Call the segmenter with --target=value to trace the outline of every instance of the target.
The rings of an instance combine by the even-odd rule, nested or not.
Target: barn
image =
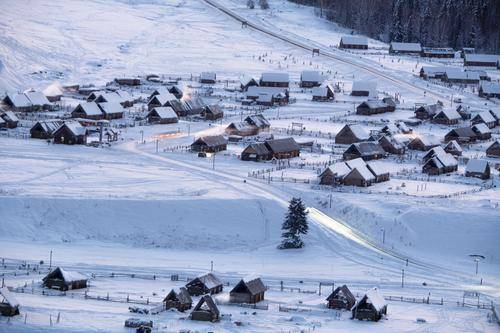
[[[167,124],[178,123],[178,117],[174,110],[170,107],[155,107],[147,114],[148,123],[153,124]]]
[[[352,86],[351,95],[354,96],[368,96],[375,97],[376,99],[377,93],[377,84],[376,82],[364,81],[354,81]]]
[[[44,286],[51,289],[57,289],[63,291],[86,288],[88,279],[85,275],[79,274],[81,273],[67,271],[60,267],[57,267],[44,277],[42,281]]]
[[[340,144],[349,144],[366,141],[369,139],[369,133],[365,131],[365,130],[361,125],[357,124],[353,124],[349,125],[345,125],[337,134],[335,138],[335,143]]]
[[[257,161],[255,162],[262,161],[271,160],[272,158],[272,152],[270,152],[265,143],[253,143],[249,145],[242,151],[241,156],[241,160],[248,161]]]
[[[261,114],[255,114],[257,115],[252,115],[248,116],[243,120],[250,125],[257,127],[260,131],[264,131],[269,129],[270,127],[270,122]]]
[[[20,314],[19,307],[20,305],[15,296],[11,294],[7,287],[3,287],[1,288],[0,289],[0,314],[3,316],[11,317]]]
[[[224,113],[220,106],[215,104],[211,105],[209,105],[205,107],[201,113],[201,116],[205,118],[207,120],[215,121],[215,120],[223,118],[224,114]]]
[[[11,111],[2,111],[0,108],[0,119],[2,119],[3,123],[3,127],[8,128],[15,128],[18,126],[19,120],[17,116]]]
[[[163,301],[164,307],[166,310],[174,308],[181,312],[191,309],[192,305],[192,299],[189,293],[185,287],[181,287],[178,293],[173,288],[166,296]]]
[[[331,309],[340,309],[351,310],[353,306],[354,306],[356,302],[356,298],[345,284],[340,287],[337,287],[326,299],[328,303],[327,307]]]
[[[30,134],[31,138],[42,139],[52,139],[53,137],[54,132],[65,122],[61,120],[49,120],[41,121],[43,120],[36,122],[34,126],[30,129]]]
[[[196,152],[202,152],[215,153],[221,151],[227,150],[227,139],[220,135],[215,135],[213,136],[207,136],[201,137],[195,140],[191,145],[191,149]]]
[[[344,49],[368,49],[368,39],[364,37],[350,36],[342,36],[339,44],[339,48]]]
[[[261,279],[257,277],[252,277],[254,278],[249,278],[240,280],[236,285],[230,292],[230,302],[239,304],[244,303],[252,304],[257,303],[263,300],[265,295],[266,288]]]
[[[491,144],[486,150],[486,155],[489,157],[499,158],[500,156],[500,141],[497,140]]]
[[[71,113],[71,117],[74,118],[81,118],[95,120],[99,120],[104,119],[104,115],[100,107],[93,101],[91,102],[83,102],[77,105],[73,111]]]
[[[450,48],[437,48],[423,47],[422,50],[421,55],[422,57],[437,58],[453,58],[455,57],[455,53],[454,49]]]
[[[448,125],[456,125],[462,118],[458,112],[452,109],[443,109],[436,113],[432,119],[432,122],[437,124]]]
[[[461,143],[471,143],[476,141],[477,140],[477,136],[475,132],[473,131],[471,127],[462,127],[460,128],[456,128],[451,130],[445,135],[444,140],[446,142],[455,141]]]
[[[396,42],[391,42],[389,48],[389,54],[415,54],[419,55],[422,51],[422,47],[420,43],[416,43]]]
[[[219,321],[220,312],[214,301],[210,295],[203,295],[193,310],[191,314],[191,320],[200,321],[206,321],[215,322]]]
[[[387,304],[383,296],[379,292],[377,288],[373,288],[366,293],[360,301],[356,303],[352,309],[352,319],[364,320],[373,321],[379,321],[383,316],[387,314]]]
[[[58,128],[53,134],[54,141],[53,142],[57,144],[66,144],[70,145],[77,144],[86,144],[87,133],[86,129],[77,122],[66,122]]]
[[[296,141],[292,138],[284,138],[280,139],[266,140],[265,143],[266,146],[271,153],[272,154],[272,158],[277,159],[284,159],[298,157],[300,154],[300,147]]]
[[[490,129],[495,127],[497,122],[495,118],[488,112],[480,112],[473,116],[471,120],[471,124],[473,125],[481,123],[484,123]]]
[[[216,73],[214,72],[202,72],[200,76],[200,83],[207,84],[215,84],[217,79],[216,78]]]
[[[278,72],[267,72],[269,73],[264,73],[262,74],[260,79],[259,84],[261,87],[273,87],[288,88],[289,86],[289,75],[288,73]]]
[[[371,160],[383,158],[387,157],[387,153],[378,142],[370,141],[365,142],[360,142],[351,144],[344,152],[343,155],[344,160],[350,160],[358,158],[361,158],[366,161]]]
[[[197,277],[187,283],[185,287],[191,296],[197,296],[205,294],[216,294],[222,292],[223,288],[222,282],[212,273],[208,273]]]
[[[387,104],[380,100],[369,100],[363,102],[359,105],[358,105],[356,109],[356,113],[359,115],[371,115],[389,112],[393,112],[395,111],[395,107]]]
[[[343,180],[343,184],[348,186],[352,186],[365,187],[372,185],[375,181],[375,177],[365,165],[360,165],[352,168],[348,174],[344,176]]]
[[[302,71],[300,77],[300,87],[305,88],[319,87],[325,78],[317,71]]]
[[[484,180],[486,180],[490,178],[490,174],[491,172],[489,162],[485,160],[475,159],[470,159],[467,163],[466,167],[465,176],[468,177],[473,177],[478,178]]]

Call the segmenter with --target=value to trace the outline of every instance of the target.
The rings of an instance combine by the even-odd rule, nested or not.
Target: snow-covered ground
[[[348,122],[358,122],[367,130],[379,129],[389,121],[411,118],[414,103],[436,102],[436,95],[446,103],[459,91],[441,86],[434,87],[414,76],[423,63],[420,58],[383,56],[373,52],[350,54],[333,47],[347,30],[313,16],[312,9],[280,0],[270,1],[273,11],[247,10],[244,1],[218,0],[244,16],[282,34],[327,47],[340,61],[318,56],[245,27],[200,0],[32,1],[22,0],[4,8],[0,25],[0,91],[41,89],[54,82],[102,85],[116,77],[154,73],[183,78],[183,85],[198,86],[190,77],[206,70],[216,71],[220,81],[215,87],[216,97],[207,97],[228,107],[221,123],[182,120],[177,124],[120,128],[120,141],[108,147],[63,146],[25,138],[35,118],[23,119],[20,128],[0,137],[0,257],[15,264],[1,270],[9,287],[26,286],[28,293],[17,293],[23,316],[8,320],[0,318],[0,332],[126,332],[122,322],[133,315],[126,310],[130,304],[83,298],[84,291],[71,292],[75,297],[37,295],[42,275],[9,274],[24,261],[46,264],[51,250],[55,264],[98,276],[91,280],[90,295],[158,301],[172,288],[183,285],[166,277],[173,273],[189,278],[212,267],[230,287],[246,274],[259,274],[271,289],[266,295],[269,310],[255,310],[222,305],[221,312],[232,316],[217,324],[203,324],[182,320],[188,315],[171,312],[151,316],[160,332],[178,332],[183,329],[200,332],[341,332],[345,331],[404,332],[498,332],[498,327],[486,320],[490,310],[459,306],[465,291],[480,293],[480,304],[487,304],[500,298],[500,200],[497,171],[493,170],[494,179],[487,182],[464,177],[464,164],[451,176],[428,177],[421,173],[420,154],[413,152],[403,161],[393,157],[378,162],[391,172],[391,180],[368,188],[321,189],[316,186],[317,176],[328,160],[340,158],[343,148],[333,145],[333,137]],[[175,146],[188,145],[199,135],[221,133],[230,122],[242,120],[236,93],[229,92],[242,73],[258,77],[262,71],[288,71],[291,75],[293,104],[264,111],[275,137],[288,136],[293,122],[301,122],[305,133],[291,133],[298,142],[315,141],[323,150],[303,151],[288,169],[268,171],[277,164],[239,161],[245,143],[230,143],[227,151],[205,159]],[[278,291],[280,280],[289,287],[316,292],[319,281],[348,284],[357,295],[377,285],[385,296],[443,299],[443,305],[389,301],[389,319],[376,324],[351,321],[347,312],[337,316],[324,308],[324,294]],[[311,231],[307,236],[305,250],[277,251],[287,201],[293,196],[301,196],[310,210]],[[348,96],[353,80],[377,80],[379,96],[402,94],[397,112],[370,117],[354,115],[353,108],[365,98]],[[305,69],[318,69],[342,89],[333,103],[312,103],[310,91],[296,87],[300,72]],[[430,134],[442,137],[450,128],[425,123],[405,137]],[[483,157],[488,142],[467,146],[464,156]],[[110,272],[164,276],[153,281],[129,277],[109,278]],[[494,104],[465,93],[470,107],[487,108]],[[143,115],[139,104],[113,125],[130,123],[134,115]],[[64,97],[59,117],[79,102],[75,97]],[[484,254],[477,276],[471,254]],[[154,87],[144,86],[133,91],[136,96],[147,96]],[[370,39],[370,45],[384,53],[387,45]],[[395,79],[390,80],[362,68],[367,67]],[[279,312],[280,305],[296,309],[291,312]],[[401,270],[405,270],[405,288],[401,288]],[[417,323],[416,318],[424,318],[428,323]],[[228,293],[218,296],[223,303]],[[355,66],[341,60],[355,60]]]

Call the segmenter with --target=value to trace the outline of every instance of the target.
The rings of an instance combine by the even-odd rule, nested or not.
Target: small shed
[[[178,311],[183,312],[189,309],[191,309],[192,305],[192,299],[189,293],[185,287],[181,287],[178,293],[173,289],[166,296],[163,301],[164,306],[166,310],[173,308],[177,309]]]
[[[124,78],[115,78],[115,80],[114,80],[118,85],[133,86],[137,86],[141,85],[141,81],[140,78],[126,77],[122,77]]]
[[[298,143],[294,139],[290,137],[291,138],[285,138],[269,140],[266,140],[265,143],[266,146],[271,153],[273,158],[278,159],[282,159],[298,157],[300,154],[300,147]]]
[[[388,170],[382,164],[375,162],[370,162],[366,164],[369,170],[375,177],[375,182],[378,183],[382,182],[387,181],[390,179],[390,174]]]
[[[383,316],[387,314],[387,304],[383,296],[379,292],[377,288],[373,288],[366,293],[360,301],[356,303],[352,309],[352,319],[364,320],[373,321],[379,321]]]
[[[169,124],[174,123],[178,123],[178,117],[174,110],[170,107],[155,107],[147,114],[148,123]]]
[[[224,114],[224,113],[220,106],[215,104],[211,105],[209,105],[204,108],[201,114],[201,116],[205,118],[206,120],[210,120],[212,121],[223,118]]]
[[[201,137],[195,140],[191,145],[191,150],[198,152],[204,152],[215,153],[221,151],[227,150],[227,140],[224,136],[220,135],[215,135],[213,136],[207,136]]]
[[[3,113],[0,109],[0,119],[2,119],[4,123],[4,126],[2,127],[11,128],[15,128],[18,126],[19,120],[15,113],[11,111],[3,111]]]
[[[450,125],[456,125],[462,118],[459,113],[455,110],[451,109],[443,109],[436,113],[432,119],[432,122],[437,124]]]
[[[93,101],[89,102],[83,102],[77,105],[73,111],[71,113],[71,117],[74,118],[81,118],[95,120],[99,120],[104,119],[104,115],[100,107]]]
[[[338,162],[333,164],[332,164],[325,169],[319,176],[319,181],[320,185],[337,185],[342,184],[344,176],[348,174],[351,170],[349,166],[344,162]]]
[[[212,273],[208,273],[197,277],[190,281],[186,284],[186,288],[191,296],[197,296],[205,294],[216,294],[222,292],[223,288],[222,282]]]
[[[86,288],[88,279],[86,276],[81,274],[77,272],[73,272],[67,271],[60,267],[56,267],[58,268],[53,269],[50,273],[43,278],[43,285],[48,288],[53,289],[57,289],[63,291]]]
[[[19,303],[15,297],[10,292],[7,287],[3,287],[1,288],[0,289],[0,314],[3,316],[11,317],[12,316],[18,315],[20,314],[19,307]]]
[[[326,299],[328,303],[327,307],[331,309],[340,309],[351,310],[354,305],[355,305],[356,301],[355,297],[346,285],[342,285],[341,287],[337,287]]]
[[[367,141],[369,138],[369,134],[361,125],[357,124],[348,124],[343,127],[337,134],[335,138],[335,143],[340,144],[350,144],[358,142]]]
[[[86,144],[87,133],[86,129],[77,122],[72,121],[70,122],[66,122],[57,129],[53,134],[54,139],[54,143],[59,144],[66,144],[70,145],[77,144]]]
[[[261,131],[264,130],[268,130],[271,126],[269,121],[261,114],[257,114],[255,115],[251,115],[246,117],[244,120],[247,123],[258,128],[260,132]]]
[[[265,295],[266,288],[261,279],[257,277],[245,279],[240,280],[236,286],[230,291],[230,303],[248,303],[252,304],[257,303],[263,300]]]
[[[352,36],[342,36],[339,44],[339,48],[344,49],[368,49],[368,39],[364,37]]]
[[[323,76],[317,71],[312,71],[308,70],[306,71],[302,71],[300,77],[300,87],[305,88],[319,87],[323,81]]]
[[[203,295],[193,310],[191,314],[191,319],[197,321],[206,321],[215,322],[219,321],[220,312],[214,301],[210,295]]]
[[[359,158],[361,158],[366,161],[371,160],[383,158],[387,157],[387,153],[378,142],[374,141],[369,141],[365,142],[360,142],[351,144],[344,152],[343,155],[344,160],[349,160]]]
[[[65,122],[61,120],[42,120],[37,122],[36,122],[34,126],[30,129],[30,134],[31,138],[42,139],[52,139],[53,137],[54,132]]]
[[[200,76],[200,83],[207,84],[215,84],[216,82],[216,73],[214,72],[202,72]]]
[[[497,140],[491,144],[486,150],[486,155],[489,157],[496,157],[496,158],[500,157],[500,141]]]
[[[248,161],[260,161],[271,160],[272,158],[272,154],[267,147],[265,143],[253,143],[249,145],[242,151],[241,156],[241,160]]]
[[[490,166],[489,162],[485,160],[475,159],[470,159],[467,163],[466,167],[465,176],[468,177],[474,177],[486,180],[490,178],[490,172],[491,174]]]

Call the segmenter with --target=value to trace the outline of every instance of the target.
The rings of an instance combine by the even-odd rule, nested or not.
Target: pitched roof
[[[300,146],[298,144],[294,139],[290,137],[290,138],[275,139],[271,140],[266,140],[265,142],[268,147],[274,153],[290,152],[291,151],[300,150]]]
[[[476,71],[464,71],[456,69],[447,69],[445,74],[448,79],[453,80],[471,80],[480,81],[480,73]]]
[[[366,301],[374,306],[376,310],[380,311],[384,307],[388,304],[386,302],[385,300],[377,288],[373,288],[366,293],[367,300]]]
[[[444,153],[446,154],[437,154],[436,156],[443,165],[447,167],[451,166],[455,166],[459,164],[453,155],[449,153]]]
[[[9,111],[5,111],[2,113],[0,113],[0,118],[3,118],[4,121],[9,122],[17,122],[19,121],[18,117],[13,113],[15,112]]]
[[[496,120],[491,113],[487,112],[480,112],[473,116],[472,119],[476,119],[477,118],[481,120],[486,123],[492,122],[496,122]]]
[[[468,62],[490,62],[495,63],[500,60],[500,55],[488,54],[477,54],[473,53],[475,54],[465,54],[465,61]]]
[[[44,95],[49,97],[58,96],[62,96],[63,94],[62,86],[61,85],[57,83],[54,83],[50,85],[42,91]]]
[[[216,73],[214,72],[202,72],[200,77],[202,81],[203,80],[211,80],[215,81],[216,79]]]
[[[267,73],[262,73],[261,80],[265,82],[280,82],[282,83],[289,82],[289,75],[288,73],[278,72],[265,72]]]
[[[251,277],[253,278],[248,278],[240,280],[236,286],[235,286],[231,292],[235,292],[238,289],[244,285],[251,295],[256,295],[258,294],[266,291],[266,288],[261,279],[257,277]]]
[[[366,166],[362,167],[356,167],[351,170],[344,178],[348,178],[352,175],[356,174],[357,173],[366,181],[375,180],[375,177],[371,172]]]
[[[462,118],[458,112],[456,110],[452,109],[444,109],[440,111],[433,117],[436,118],[439,116],[443,116],[447,119],[452,120],[458,120],[462,119]]]
[[[367,166],[370,171],[376,176],[380,176],[386,174],[390,173],[389,172],[385,166],[381,163],[377,162],[367,162]]]
[[[199,141],[203,142],[208,146],[212,146],[210,147],[216,146],[223,145],[227,144],[227,139],[223,137],[225,136],[219,135],[216,135],[212,136],[206,136],[198,138],[195,142],[199,142]],[[210,276],[216,277],[212,275],[214,274],[209,273],[205,276]]]
[[[255,78],[254,78],[248,75],[243,75],[240,79],[240,81],[241,85],[246,86],[253,81],[253,82],[257,83],[257,79],[256,81]]]
[[[368,39],[364,37],[352,36],[343,36],[341,37],[341,41],[343,44],[356,45],[364,45],[368,46]]]
[[[481,82],[480,87],[485,94],[500,94],[500,83],[486,82]]]
[[[485,172],[489,164],[489,162],[484,160],[476,159],[470,159],[467,164],[466,168],[466,172],[483,173]]]
[[[12,307],[17,307],[20,305],[18,301],[14,295],[10,293],[10,292],[7,287],[4,287],[0,288],[0,295],[3,296],[5,303],[9,304]]]
[[[213,312],[218,315],[220,314],[219,310],[215,303],[210,295],[206,295],[202,296],[197,304],[193,310],[193,312],[196,311],[202,311],[203,309],[202,307],[205,303],[207,306],[209,311]]]
[[[32,104],[38,106],[46,105],[50,105],[53,103],[50,103],[46,97],[42,92],[34,91],[26,91],[25,94]]]
[[[336,288],[327,298],[326,300],[329,301],[332,299],[335,299],[345,297],[354,301],[355,301],[355,297],[354,296],[347,286],[345,284],[341,286]]]
[[[42,279],[44,280],[53,278],[59,275],[62,277],[65,282],[71,282],[75,281],[88,280],[88,278],[84,275],[77,272],[71,271],[67,271],[60,267],[58,267],[53,270],[45,277]]]
[[[272,87],[271,87],[250,86],[246,92],[246,96],[247,98],[252,97],[258,97],[261,95],[270,95],[274,96],[279,94],[282,93],[286,93],[287,89],[288,88]]]
[[[420,43],[414,43],[396,42],[391,42],[390,46],[393,50],[397,51],[416,52],[420,52],[422,51],[422,47]]]
[[[323,77],[318,71],[310,71],[306,70],[301,72],[301,78],[300,76],[301,81],[312,82],[322,82],[324,78]]]
[[[48,133],[53,133],[65,122],[62,120],[40,120],[42,121],[38,121],[33,127],[37,126],[37,125],[41,126],[44,131]]]
[[[8,97],[12,103],[14,107],[29,107],[33,104],[31,102],[25,94],[19,93],[15,93],[13,94],[7,94],[6,98]]]
[[[491,131],[485,123],[480,123],[473,125],[472,128],[474,131],[479,133],[480,134],[486,134],[491,133]]]
[[[374,180],[375,178],[373,174],[371,172],[367,167],[366,163],[363,159],[359,158],[358,158],[344,162],[351,168],[351,171],[344,177],[346,177],[350,174],[356,169],[363,178],[368,181],[369,180]]]
[[[245,122],[250,123],[248,124],[254,125],[260,128],[265,128],[270,127],[270,123],[263,115],[259,114],[255,115],[251,115],[245,118]]]
[[[174,110],[170,107],[155,107],[150,113],[154,111],[161,119],[173,119],[173,118],[177,119],[178,117]]]
[[[367,139],[369,138],[369,134],[361,125],[357,124],[352,124],[350,125],[345,125],[344,128],[347,127],[349,128],[356,137],[356,138],[361,139]]]
[[[342,177],[348,174],[351,170],[351,168],[344,162],[338,162],[329,166],[328,168],[332,173],[338,177]]]
[[[76,136],[86,135],[86,131],[85,127],[81,126],[81,124],[75,121],[69,121],[67,122],[66,122],[57,129],[56,132],[60,130],[61,128],[65,127],[72,133]]]
[[[348,150],[352,147],[353,147],[363,156],[377,154],[385,154],[385,152],[380,144],[376,141],[369,141],[365,142],[360,142],[351,144],[351,145],[348,149]]]
[[[116,102],[101,102],[103,103],[98,103],[98,104],[102,111],[103,112],[106,114],[119,114],[124,112],[125,111],[123,107],[120,103]]]
[[[270,152],[265,144],[266,143],[252,143],[242,152],[244,152],[248,149],[253,149],[257,155],[261,155],[260,156],[269,154]]]
[[[352,91],[367,91],[371,94],[369,95],[376,94],[377,90],[377,84],[376,82],[368,81],[354,81],[352,87]]]
[[[450,130],[450,132],[448,134],[453,132],[457,134],[460,137],[474,137],[476,136],[475,132],[470,128],[472,127],[459,127],[461,128],[457,128]]]
[[[431,135],[425,135],[418,138],[416,139],[420,139],[422,143],[426,146],[438,145],[440,144],[440,140],[438,137]]]
[[[89,116],[98,115],[102,115],[102,111],[96,103],[92,101],[93,102],[81,102],[79,105],[85,113],[85,114]]]
[[[463,150],[459,144],[458,144],[456,140],[450,140],[446,146],[445,145],[445,150],[450,150],[460,152],[464,151]]]

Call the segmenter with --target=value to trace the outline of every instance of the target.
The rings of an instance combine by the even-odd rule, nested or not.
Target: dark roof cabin
[[[416,118],[421,120],[432,119],[438,112],[442,110],[442,106],[439,104],[433,104],[431,105],[424,105],[417,108],[414,113]]]
[[[86,144],[87,133],[85,128],[76,122],[66,122],[62,125],[53,133],[54,143],[59,144],[67,144],[71,145],[76,144]]]
[[[148,110],[151,110],[156,107],[160,107],[171,106],[171,101],[177,101],[177,98],[172,94],[167,91],[168,92],[164,92],[161,90],[156,90],[150,97],[150,98],[147,103],[148,106]]]
[[[354,81],[352,86],[351,93],[352,96],[370,96],[376,98],[377,96],[377,84],[376,82],[368,81]]]
[[[265,295],[266,288],[261,279],[259,278],[252,278],[247,280],[241,279],[238,283],[230,292],[230,303],[248,303],[252,304],[257,303],[263,300]]]
[[[490,171],[491,173],[489,162],[484,160],[474,159],[470,159],[467,164],[466,169],[465,176],[468,177],[475,177],[484,180],[486,180],[490,178]]]
[[[356,299],[347,286],[345,285],[336,288],[326,299],[328,303],[327,307],[331,309],[340,309],[351,310],[356,303]]]
[[[387,157],[387,153],[378,142],[369,141],[367,142],[360,142],[351,144],[344,152],[343,155],[344,160],[350,160],[358,158],[361,158],[366,161],[370,160],[383,158]]]
[[[86,288],[88,279],[87,277],[79,273],[75,272],[70,272],[65,270],[58,266],[42,279],[44,286],[51,289],[57,289],[62,291],[66,291],[68,290]]]
[[[4,111],[2,112],[0,108],[0,118],[3,122],[3,126],[0,126],[0,127],[11,128],[15,128],[18,126],[19,120],[17,116],[11,111]]]
[[[395,111],[395,107],[387,104],[382,101],[378,100],[370,100],[362,102],[360,105],[358,105],[356,109],[356,113],[359,115],[371,115],[389,112],[393,112]]]
[[[155,107],[148,113],[147,118],[149,123],[165,124],[178,123],[178,117],[174,110],[170,107]]]
[[[317,71],[302,71],[300,77],[300,87],[305,88],[319,87],[321,84],[323,80],[323,76]]]
[[[452,172],[457,171],[458,167],[458,163],[456,159],[451,154],[447,153],[439,153],[434,155],[426,161],[422,168],[422,172],[431,175],[438,175]]]
[[[207,274],[197,277],[190,281],[186,284],[186,288],[191,296],[197,296],[205,294],[216,294],[222,292],[223,288],[223,284],[215,275],[211,273],[207,273]]]
[[[349,166],[344,162],[338,162],[333,164],[332,164],[325,169],[319,176],[321,186],[322,185],[337,185],[342,184],[344,176],[348,174],[351,170]]]
[[[373,288],[366,293],[360,301],[356,303],[352,309],[352,319],[364,320],[373,321],[379,321],[383,316],[387,314],[387,304],[384,298],[379,292],[377,288]]]
[[[292,158],[300,156],[300,147],[296,141],[292,138],[283,138],[281,139],[266,140],[265,143],[266,146],[271,153],[272,154],[272,158],[279,159]]]
[[[0,315],[9,317],[17,315],[19,315],[20,311],[19,310],[19,303],[15,297],[10,293],[7,287],[4,287],[0,288]]]
[[[93,101],[89,102],[83,102],[76,106],[74,110],[73,110],[71,114],[72,118],[81,118],[95,120],[99,120],[104,119],[104,115],[100,107]]]
[[[224,113],[219,105],[207,105],[203,110],[201,114],[202,118],[203,117],[207,120],[209,120],[213,121],[224,117]]]
[[[290,74],[286,73],[276,72],[278,73],[263,73],[258,84],[262,87],[283,87],[288,88],[289,86],[289,75]]]
[[[337,134],[335,138],[335,143],[340,144],[350,144],[358,142],[366,141],[369,139],[369,135],[364,129],[364,128],[357,124],[351,125],[345,125]]]
[[[204,152],[215,153],[221,151],[227,150],[227,139],[220,135],[215,135],[213,136],[209,136],[201,137],[194,141],[191,145],[191,150],[198,152]]]
[[[200,76],[200,83],[207,84],[215,84],[216,82],[216,73],[214,72],[202,72]]]
[[[168,92],[174,95],[177,99],[181,99],[182,98],[184,94],[182,88],[177,85],[174,85],[168,89]]]
[[[461,105],[459,105],[456,109],[456,110],[460,116],[461,116],[462,120],[467,120],[471,119],[471,113],[468,108],[466,108]]]
[[[35,124],[30,130],[30,134],[31,138],[42,139],[52,139],[53,137],[53,133],[65,122],[61,120],[48,120],[42,121],[42,120],[35,123]]]
[[[163,303],[166,310],[173,308],[177,309],[178,311],[183,312],[191,308],[192,306],[192,299],[188,292],[186,288],[181,287],[178,293],[174,291],[174,289],[171,290],[168,295],[164,298]]]
[[[170,106],[175,112],[178,116],[179,117],[184,117],[189,115],[190,113],[190,106],[184,100],[180,100],[174,99],[176,100],[170,100],[167,104],[166,102],[165,106]]]
[[[463,127],[459,128],[456,128],[451,130],[445,135],[444,140],[445,142],[456,141],[460,143],[474,142],[477,140],[477,136],[475,132],[470,128],[472,127]]]
[[[351,36],[342,36],[339,44],[339,48],[344,49],[368,49],[368,42],[367,38],[363,37]]]
[[[271,160],[272,158],[272,154],[267,147],[265,143],[252,143],[243,150],[241,154],[241,160],[248,161],[260,161]]]
[[[197,115],[201,114],[206,107],[207,105],[203,99],[199,97],[195,96],[185,99],[184,100],[188,107],[188,111],[186,115]]]
[[[206,321],[215,322],[219,321],[220,313],[218,308],[210,295],[204,295],[199,301],[193,310],[191,314],[191,320],[200,321]]]
[[[486,150],[486,155],[489,157],[494,157],[499,158],[500,156],[500,141],[497,140],[491,144]]]

